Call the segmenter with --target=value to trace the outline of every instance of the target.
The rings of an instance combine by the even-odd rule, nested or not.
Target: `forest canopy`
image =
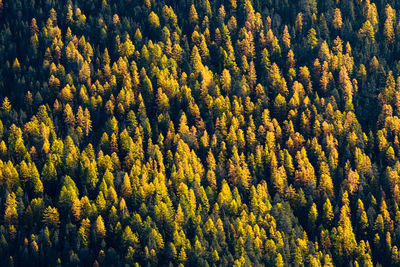
[[[0,266],[376,266],[400,266],[400,31],[400,1],[390,0],[201,0],[197,1],[169,0],[0,0]]]

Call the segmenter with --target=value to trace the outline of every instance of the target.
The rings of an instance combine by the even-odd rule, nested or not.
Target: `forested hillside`
[[[0,266],[368,266],[400,266],[400,2],[395,0],[162,0],[0,0]]]

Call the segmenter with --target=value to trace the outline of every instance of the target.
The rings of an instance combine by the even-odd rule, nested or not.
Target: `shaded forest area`
[[[400,1],[373,0],[201,0],[197,1],[113,0],[0,0],[0,266],[7,266],[279,266],[400,266],[400,254],[400,29]]]

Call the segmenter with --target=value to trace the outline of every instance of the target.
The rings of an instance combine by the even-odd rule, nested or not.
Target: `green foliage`
[[[313,0],[289,1],[168,1],[76,1],[67,4],[62,1],[0,1],[0,88],[1,102],[0,119],[0,266],[29,265],[158,266],[398,266],[400,262],[400,210],[400,86],[398,54],[400,28],[396,14],[399,5],[393,1],[319,1]]]

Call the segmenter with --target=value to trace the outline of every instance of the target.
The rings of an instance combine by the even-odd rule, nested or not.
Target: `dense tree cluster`
[[[0,266],[42,265],[57,266],[187,265],[206,266],[400,266],[400,35],[399,2],[392,0],[281,0],[202,0],[198,1],[112,0],[35,0],[0,0],[0,192]]]

